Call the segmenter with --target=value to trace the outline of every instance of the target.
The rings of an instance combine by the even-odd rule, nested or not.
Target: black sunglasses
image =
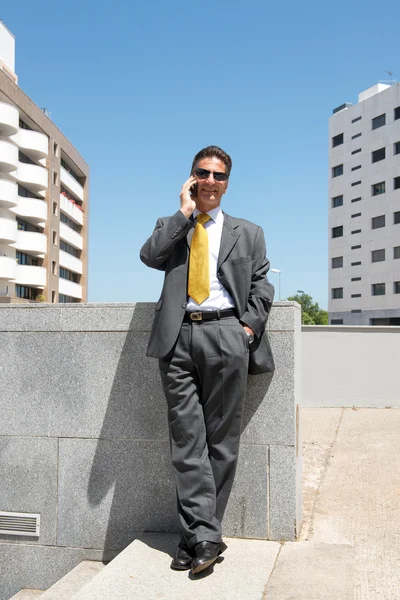
[[[201,168],[199,168],[194,170],[194,174],[198,179],[202,180],[206,180],[210,175],[212,173],[215,180],[220,182],[225,181],[228,179],[228,174],[223,172],[213,172],[209,170]]]

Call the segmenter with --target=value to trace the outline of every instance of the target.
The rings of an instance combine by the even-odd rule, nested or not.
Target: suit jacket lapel
[[[239,238],[240,234],[238,230],[238,225],[235,219],[224,213],[224,221],[221,239],[220,249],[218,258],[217,269],[219,269],[222,264],[228,257]]]
[[[192,227],[189,231],[186,237],[186,241],[189,248],[190,248],[191,242],[193,235],[195,227]],[[194,219],[192,214],[190,217],[190,219],[194,224]]]

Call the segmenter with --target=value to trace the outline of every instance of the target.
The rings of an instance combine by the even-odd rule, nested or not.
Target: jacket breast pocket
[[[233,259],[230,261],[232,265],[240,265],[250,263],[250,265],[252,261],[252,257],[250,256],[244,256],[242,257],[241,257]]]

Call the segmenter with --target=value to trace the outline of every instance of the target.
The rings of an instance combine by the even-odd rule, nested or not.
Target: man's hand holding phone
[[[197,192],[197,181],[195,177],[191,175],[187,181],[183,184],[180,196],[181,207],[180,209],[183,214],[188,218],[190,217],[196,207],[195,199]]]

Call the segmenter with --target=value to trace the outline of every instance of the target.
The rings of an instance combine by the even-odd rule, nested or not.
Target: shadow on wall
[[[90,471],[87,494],[92,513],[97,516],[99,531],[96,546],[106,549],[123,549],[143,532],[177,533],[175,486],[170,461],[166,405],[158,372],[158,361],[145,356],[148,338],[148,325],[143,325],[148,319],[148,304],[138,302],[121,352]],[[247,427],[266,394],[272,379],[271,374],[249,377],[248,390],[243,421],[243,430]],[[92,523],[85,526],[96,526]]]

